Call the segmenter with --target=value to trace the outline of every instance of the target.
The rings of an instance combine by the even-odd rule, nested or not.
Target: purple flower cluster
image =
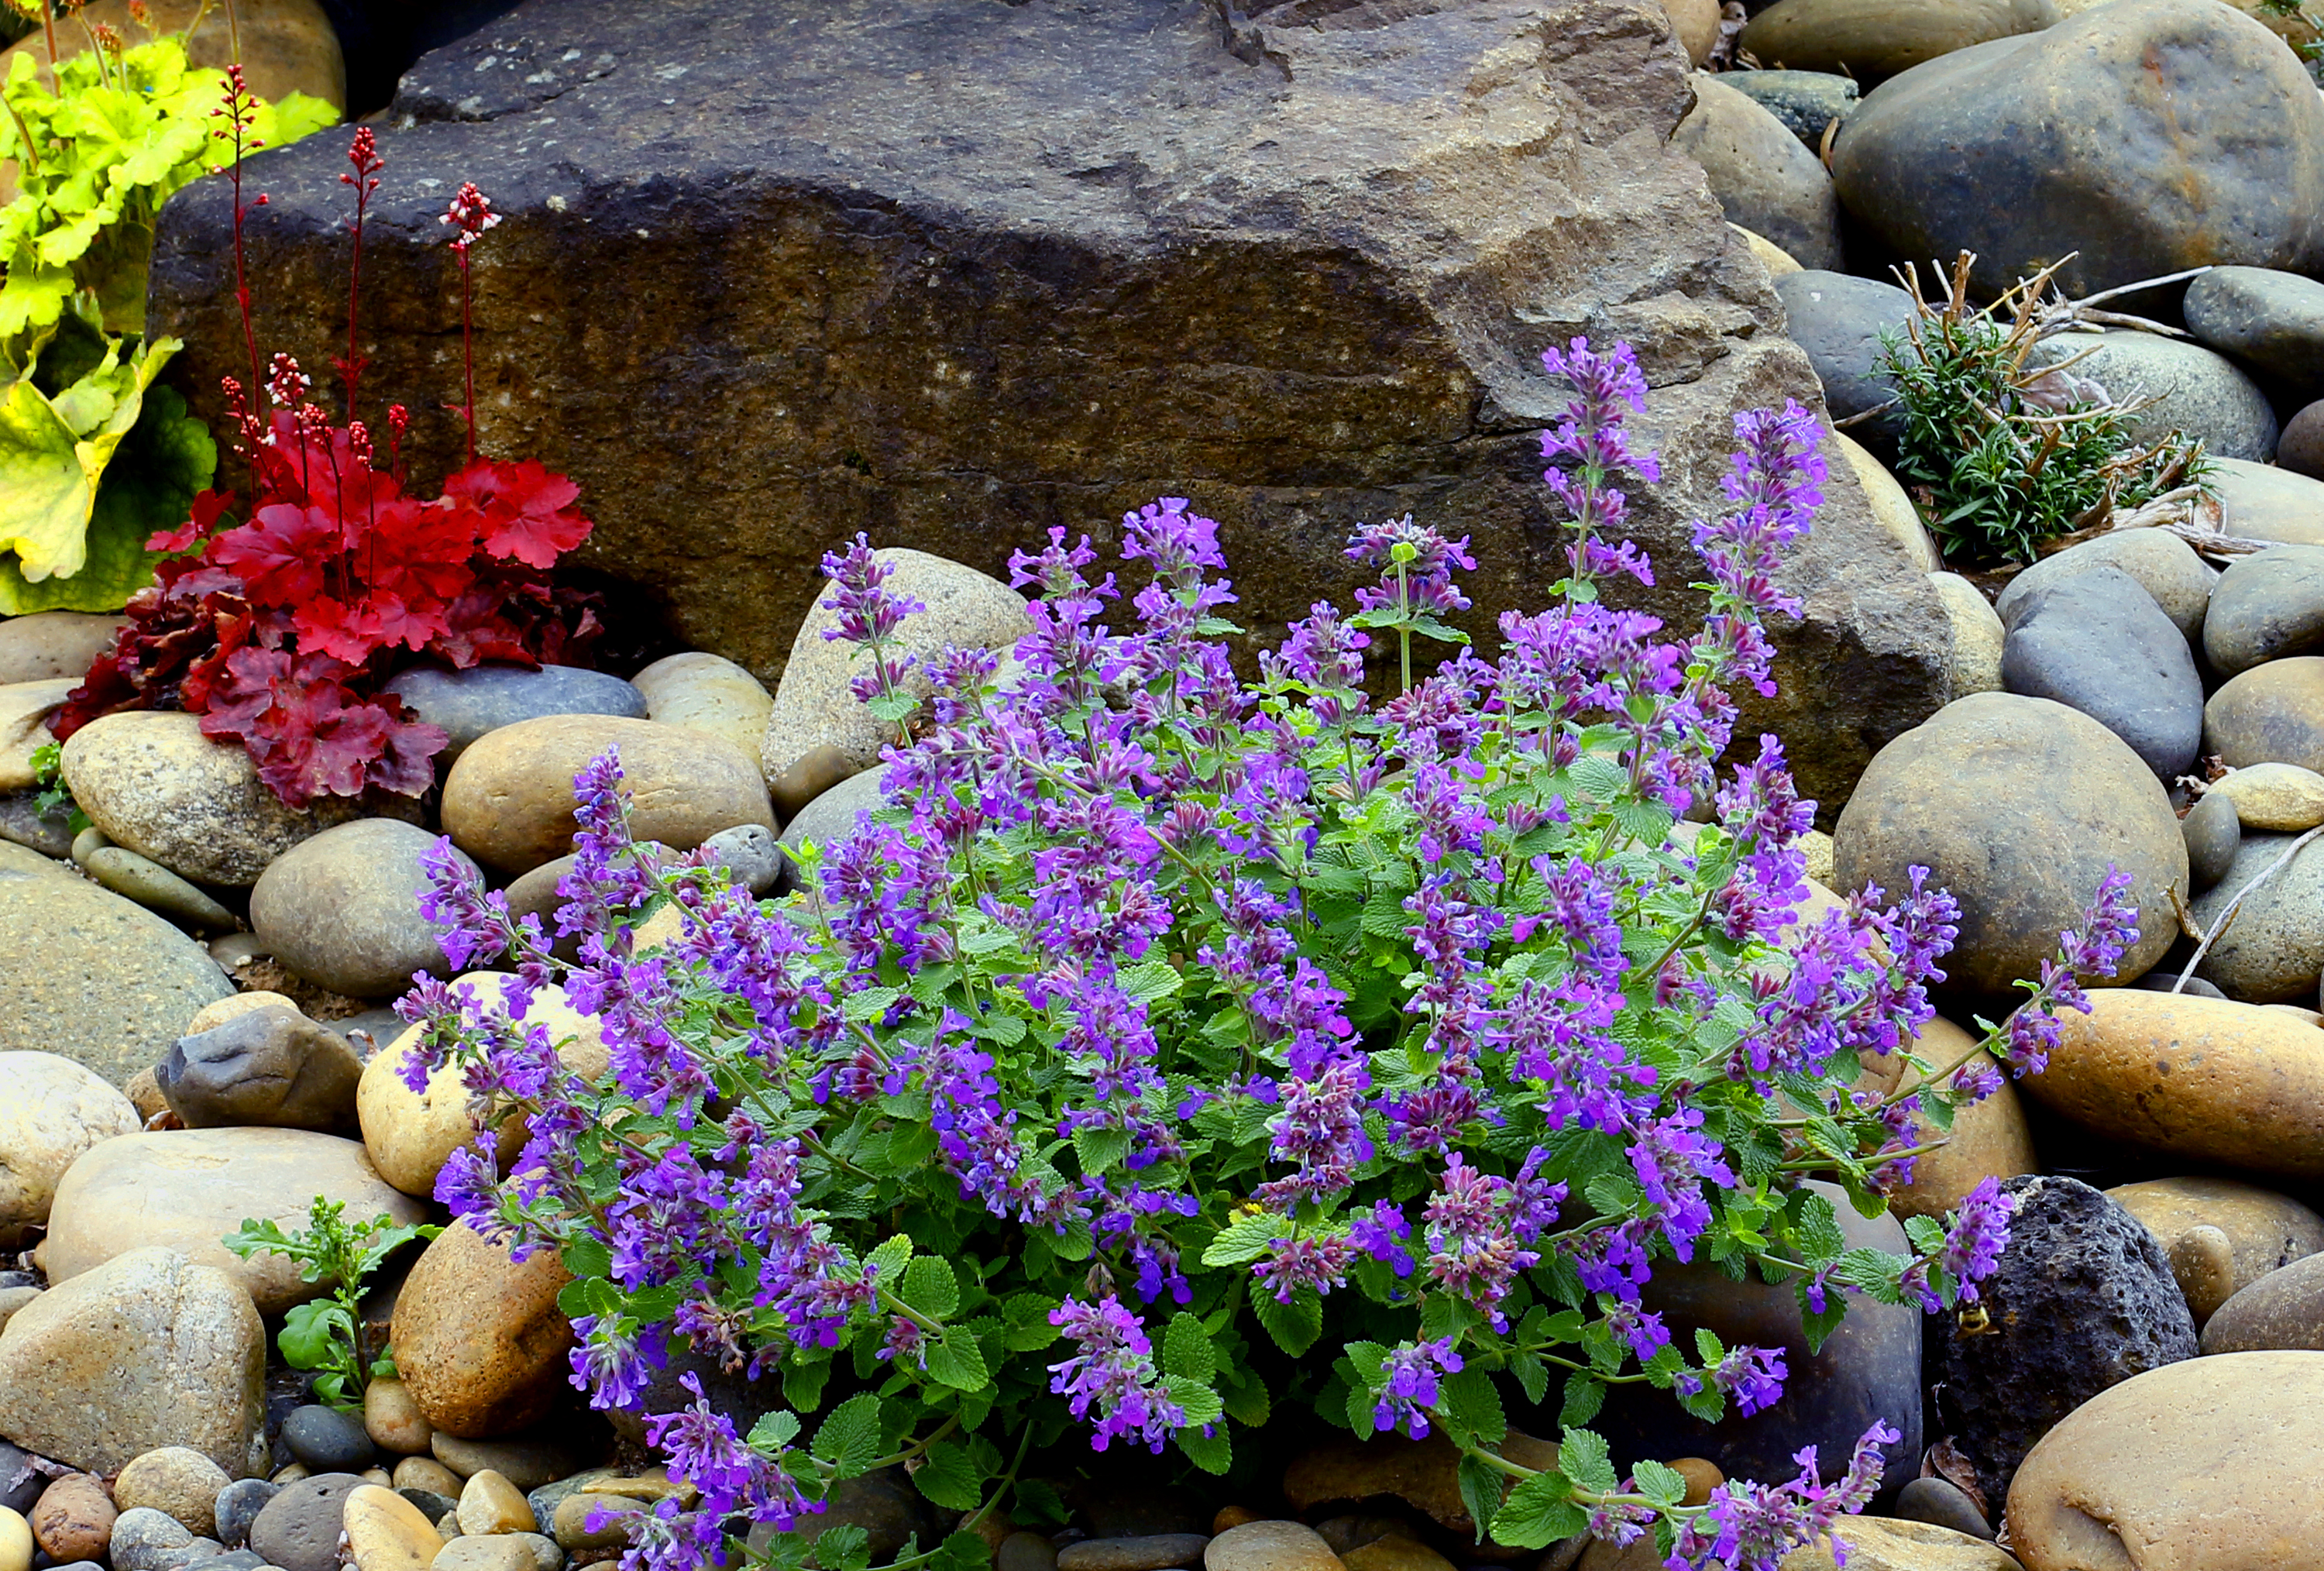
[[[1859,1440],[1843,1477],[1829,1486],[1821,1482],[1815,1446],[1804,1448],[1793,1458],[1802,1470],[1795,1479],[1774,1487],[1739,1481],[1719,1485],[1700,1512],[1685,1520],[1665,1566],[1672,1571],[1774,1571],[1792,1549],[1827,1535],[1839,1516],[1859,1512],[1877,1492],[1884,1471],[1879,1448],[1901,1442],[1900,1432],[1877,1420]]]
[[[1402,1345],[1388,1352],[1382,1361],[1379,1400],[1372,1414],[1375,1428],[1383,1432],[1399,1429],[1410,1439],[1423,1438],[1431,1431],[1425,1411],[1440,1400],[1439,1374],[1462,1372],[1464,1363],[1449,1337]]]
[[[851,679],[851,692],[865,703],[899,689],[907,674],[903,662],[887,652],[905,616],[925,609],[923,602],[890,593],[883,587],[894,572],[893,564],[877,558],[862,533],[843,551],[825,554],[820,565],[834,586],[822,603],[835,618],[834,625],[823,631],[825,641],[846,641],[870,654],[873,669]]]
[[[1066,1396],[1073,1417],[1093,1420],[1093,1448],[1103,1452],[1114,1437],[1133,1437],[1158,1455],[1170,1434],[1185,1424],[1184,1409],[1173,1400],[1156,1372],[1151,1345],[1138,1317],[1110,1295],[1094,1304],[1070,1298],[1047,1318],[1077,1345],[1074,1355],[1051,1365],[1051,1392]]]

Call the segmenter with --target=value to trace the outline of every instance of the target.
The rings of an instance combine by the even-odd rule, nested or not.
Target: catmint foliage
[[[1469,544],[1405,519],[1355,531],[1356,614],[1320,602],[1242,679],[1228,662],[1231,594],[1213,522],[1166,497],[1123,519],[1121,578],[1062,530],[1011,563],[1033,621],[1003,685],[996,652],[949,650],[924,664],[930,696],[886,756],[882,806],[806,860],[802,895],[760,904],[702,855],[635,844],[612,753],[576,782],[580,833],[551,934],[439,848],[425,906],[462,965],[511,955],[498,990],[424,982],[400,1007],[425,1030],[410,1076],[457,1062],[480,1119],[479,1141],[446,1168],[438,1197],[515,1249],[561,1252],[576,1382],[601,1409],[660,1408],[646,1425],[700,1499],[661,1501],[628,1550],[630,1571],[752,1561],[862,1568],[864,1536],[816,1520],[835,1483],[895,1464],[964,1530],[896,1564],[982,1565],[982,1519],[1056,1520],[1041,1465],[1058,1446],[1140,1447],[1217,1474],[1267,1465],[1250,1434],[1287,1404],[1355,1432],[1448,1438],[1479,1530],[1512,1548],[1655,1533],[1673,1566],[1764,1567],[1870,1497],[1895,1430],[1877,1425],[1827,1483],[1806,1452],[1797,1479],[1728,1484],[1697,1506],[1657,1458],[1615,1459],[1589,1425],[1611,1385],[1646,1385],[1705,1420],[1769,1407],[1790,1375],[1782,1354],[1665,1322],[1651,1279],[1670,1261],[1788,1285],[1819,1345],[1855,1296],[1945,1308],[1972,1298],[2006,1243],[2010,1201],[1987,1183],[1950,1220],[1914,1219],[1909,1254],[1847,1248],[1825,1179],[1868,1215],[1944,1134],[1956,1103],[1996,1089],[1912,1056],[1957,911],[1918,872],[1895,899],[1868,888],[1812,914],[1800,838],[1811,821],[1772,737],[1736,748],[1734,688],[1768,689],[1778,560],[1820,501],[1819,422],[1799,407],[1739,415],[1727,512],[1695,527],[1709,615],[1683,637],[1600,592],[1654,569],[1615,530],[1651,464],[1624,427],[1646,393],[1630,351],[1575,343],[1544,358],[1577,393],[1543,448],[1569,549],[1546,610],[1503,615],[1495,659],[1464,644],[1375,702],[1365,658],[1450,639]],[[2014,1071],[2034,1064],[2082,975],[2108,967],[2129,932],[2120,879],[1992,1046]],[[825,559],[869,664],[861,696],[900,694],[893,605],[862,541]],[[679,1340],[783,1398],[748,1435],[664,1372]],[[550,984],[599,1022],[611,1066],[586,1080],[528,1011]],[[1502,1456],[1512,1417],[1560,1439],[1555,1472]],[[522,1114],[526,1143],[503,1175],[484,1127]],[[1886,1094],[1861,1067],[1906,1056],[1923,1077]]]

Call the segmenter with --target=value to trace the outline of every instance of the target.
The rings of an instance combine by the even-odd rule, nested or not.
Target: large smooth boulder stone
[[[225,1271],[192,1261],[174,1249],[153,1247],[133,1251],[51,1288],[10,1317],[0,1334],[0,1434],[41,1455],[109,1476],[145,1452],[178,1445],[196,1450],[234,1477],[245,1472],[250,1447],[264,1419],[265,1328],[246,1291]]]
[[[108,651],[126,618],[121,615],[51,611],[0,620],[0,685],[69,678],[78,683],[97,656]]]
[[[232,984],[201,945],[144,908],[82,879],[35,851],[0,843],[0,1050],[51,1051],[88,1067],[119,1086],[154,1064],[202,1007],[234,992]]]
[[[2255,374],[2280,385],[2287,394],[2302,403],[2324,392],[2324,283],[2292,272],[2231,265],[2216,269],[2190,282],[2182,307],[2189,330],[2204,344],[2241,362]]]
[[[1994,606],[1972,583],[1956,573],[1931,573],[1930,581],[1938,590],[1953,627],[1954,642],[1949,695],[1953,699],[1981,692],[1996,692],[2003,690],[2002,661],[2006,631]]]
[[[2324,1255],[2312,1254],[2268,1274],[2237,1291],[2218,1308],[2204,1328],[2201,1351],[2207,1355],[2278,1349],[2324,1350]]]
[[[869,770],[899,737],[895,725],[877,719],[850,688],[869,657],[846,640],[827,636],[839,629],[836,584],[825,590],[798,629],[772,703],[758,754],[765,777],[771,781],[823,745],[836,746],[854,770]],[[884,550],[875,554],[892,572],[883,587],[889,595],[918,603],[924,608],[905,616],[894,637],[898,657],[906,662],[905,688],[924,697],[931,687],[919,664],[949,646],[1004,651],[1033,629],[1021,595],[995,578],[953,560],[910,550]]]
[[[2020,1082],[2025,1094],[2089,1130],[2142,1151],[2298,1179],[2324,1177],[2324,1032],[2296,1014],[2232,1001],[2125,988],[2092,993],[2090,1013],[2063,1012],[2060,1040],[2043,1072]]]
[[[447,767],[484,734],[519,722],[558,715],[606,715],[634,718],[647,718],[648,700],[633,684],[611,674],[555,664],[534,668],[489,661],[461,671],[422,666],[401,673],[385,684],[423,721],[444,728],[451,739],[438,762]]]
[[[1859,100],[1860,88],[1856,79],[1833,72],[1777,69],[1727,72],[1723,76],[1724,84],[1753,98],[1779,120],[1811,150],[1821,150],[1825,132],[1834,121],[1843,120]]]
[[[2117,568],[2137,581],[2190,642],[2204,635],[2207,611],[2223,575],[2204,562],[2186,541],[2158,528],[2112,531],[2044,558],[2013,577],[1993,605],[2005,623],[2010,622],[2018,605],[2034,592],[2072,577],[2107,568]]]
[[[2133,329],[2114,329],[2095,335],[2070,333],[2043,341],[2027,359],[2030,365],[2051,365],[2088,352],[2071,369],[2072,375],[2094,381],[2116,401],[2141,396],[2153,400],[2126,420],[2126,430],[2138,443],[2154,443],[2179,430],[2203,439],[2209,454],[2264,463],[2274,457],[2279,433],[2276,417],[2266,393],[2231,360],[2200,345]]]
[[[389,818],[368,818],[334,827],[283,854],[260,877],[250,894],[251,928],[281,964],[301,977],[337,993],[363,999],[400,994],[411,985],[416,973],[449,974],[439,939],[441,929],[420,914],[420,899],[427,883],[420,861],[438,838],[414,825]]]
[[[2175,936],[2173,892],[2183,897],[2189,878],[2184,840],[2162,784],[2128,745],[2085,714],[2046,699],[1987,692],[1958,700],[1882,751],[1866,774],[1835,829],[1835,865],[1842,888],[1858,889],[1869,881],[1890,892],[1909,888],[1909,867],[1928,867],[1931,886],[1949,888],[1961,905],[1960,938],[1944,966],[1956,983],[1997,995],[2055,956],[2061,931],[2078,928],[2110,867],[2131,875],[2141,938],[2123,957],[2115,981],[2134,981],[2164,954]]]
[[[463,1068],[450,1061],[438,1065],[418,1093],[406,1085],[402,1071],[422,1045],[424,1028],[416,1024],[406,1029],[366,1064],[356,1091],[356,1108],[365,1149],[381,1177],[408,1196],[431,1197],[438,1174],[453,1151],[475,1141],[476,1130]],[[602,1073],[609,1059],[596,1021],[571,1010],[560,987],[550,985],[535,989],[521,1024],[546,1024],[551,1044],[566,1065],[586,1077]],[[456,994],[498,1004],[505,973],[480,971],[465,974],[451,984]],[[495,1154],[503,1165],[514,1159],[527,1139],[527,1119],[521,1114],[502,1120],[496,1132]]]
[[[2275,761],[2324,773],[2324,656],[2299,656],[2271,661],[2240,673],[2219,687],[2206,703],[2203,750],[2235,769]]]
[[[2062,703],[2090,716],[2128,744],[2163,783],[2171,782],[2192,767],[2202,735],[2203,687],[2185,637],[2139,583],[2119,568],[2103,568],[2055,581],[2023,597],[2012,607],[2003,656],[2003,683],[2009,691]]]
[[[2232,536],[2276,543],[2324,544],[2324,481],[2291,469],[2233,457],[2220,457],[2206,481],[2221,510],[2223,530]]]
[[[219,1241],[249,1219],[272,1219],[288,1231],[306,1228],[315,1196],[343,1201],[350,1221],[389,1215],[399,1224],[428,1221],[428,1210],[380,1179],[358,1142],[302,1130],[250,1128],[170,1131],[133,1134],[98,1145],[75,1163],[57,1189],[45,1250],[51,1281],[66,1282],[127,1253],[157,1246],[171,1248],[196,1263],[223,1271],[268,1315],[277,1315],[327,1290],[325,1285],[301,1280],[297,1261],[263,1251],[244,1261]]]
[[[507,1248],[482,1238],[466,1222],[457,1222],[433,1241],[410,1271],[397,1300],[391,1335],[401,1377],[426,1419],[438,1431],[459,1437],[487,1438],[512,1433],[546,1416],[566,1384],[572,1328],[555,1301],[568,1278],[553,1250],[537,1249],[521,1263],[512,1262]]]
[[[200,733],[198,716],[180,712],[132,711],[101,716],[76,731],[61,749],[61,775],[83,811],[106,836],[191,881],[234,887],[249,887],[275,857],[331,825],[358,816],[358,805],[343,798],[318,798],[309,809],[288,809],[260,780],[254,766],[240,744],[217,743]]]
[[[1748,96],[1705,74],[1693,78],[1697,102],[1673,135],[1673,145],[1700,162],[1728,220],[1767,237],[1806,268],[1837,269],[1841,262],[1838,200],[1824,164],[1774,114]]]
[[[142,1120],[122,1092],[84,1066],[54,1054],[36,1051],[0,1051],[0,1250],[21,1248],[47,1223],[57,1183],[82,1153],[103,1141],[138,1132]]]
[[[2217,1178],[2177,1178],[2138,1182],[2108,1189],[2107,1196],[2139,1219],[2169,1252],[2182,1237],[2198,1227],[2215,1228],[2227,1239],[2229,1252],[2228,1291],[2233,1294],[2290,1264],[2324,1252],[2324,1218],[2290,1197],[2237,1180]]]
[[[2099,1191],[2071,1178],[2032,1175],[2005,1180],[2001,1187],[2018,1200],[1997,1271],[1979,1287],[1983,1316],[1932,1317],[1929,1382],[1938,1391],[1936,1420],[1972,1471],[1987,1506],[2008,1497],[2011,1477],[2032,1447],[2055,1425],[2098,1392],[2149,1370],[2197,1355],[2195,1326],[2162,1248],[2143,1224]]]
[[[1775,281],[1775,289],[1785,308],[1788,332],[1808,355],[1833,420],[1843,420],[1886,405],[1897,396],[1894,382],[1881,367],[1884,337],[1904,338],[1913,310],[1910,295],[1897,285],[1829,271],[1805,268]],[[1862,438],[1893,442],[1903,431],[1903,414],[1893,409],[1853,429]]]
[[[364,1071],[363,1061],[345,1038],[285,1003],[244,1012],[210,1029],[179,1039],[155,1070],[156,1088],[186,1128],[280,1127],[344,1135],[356,1132],[356,1088]]]
[[[1832,165],[1842,202],[1887,244],[1908,257],[1950,259],[1964,248],[1977,254],[1972,282],[1987,295],[2073,252],[2058,282],[2073,296],[2211,263],[2297,268],[2314,256],[2324,232],[2324,105],[2297,59],[2264,27],[2215,0],[2109,0],[2042,32],[1973,44],[1908,70],[1877,88],[1842,126]]]
[[[2324,1352],[2260,1352],[2195,1359],[2145,1372],[2105,1391],[2056,1426],[2024,1460],[2007,1500],[2011,1547],[2027,1571],[2138,1571],[2144,1566],[2186,1571],[2318,1571],[2324,1566],[2324,1536],[2316,1532],[2312,1460],[2324,1450]]]
[[[34,753],[54,741],[45,721],[79,683],[77,678],[0,685],[0,792],[20,792],[34,788],[39,779],[32,762]]]
[[[659,723],[689,727],[724,738],[751,757],[758,754],[773,705],[773,696],[749,670],[721,656],[701,652],[688,652],[665,657],[639,671],[632,680],[646,699],[648,717]]]
[[[464,852],[502,873],[515,875],[570,852],[576,828],[574,780],[583,768],[608,750],[619,754],[634,836],[688,851],[721,830],[752,822],[774,829],[771,804],[755,761],[723,739],[695,730],[620,716],[560,716],[526,721],[487,734],[456,762],[444,788],[442,815],[445,829]]]
[[[2324,545],[2277,545],[2236,560],[2219,576],[2210,598],[2201,635],[2207,658],[2221,676],[2231,677],[2270,661],[2313,653],[2324,646]]]
[[[1858,478],[1877,519],[1904,549],[1915,567],[1925,573],[1937,573],[1943,567],[1937,545],[1907,492],[1875,455],[1843,432],[1834,431],[1831,439]]]
[[[2222,879],[2191,901],[2190,916],[2208,933],[2240,895],[2235,916],[2207,953],[2195,974],[2217,984],[2230,998],[2255,1003],[2288,1003],[2313,998],[2324,972],[2324,845],[2312,843],[2292,854],[2295,835],[2246,833],[2241,836],[2234,863]],[[2290,852],[2289,864],[2250,887]]]
[[[1781,0],[1753,16],[1738,42],[1759,60],[1799,71],[1841,73],[1858,81],[1877,81],[1973,44],[2038,31],[2053,25],[2061,15],[2054,0],[1930,0],[1922,4],[1899,4],[1895,0]]]
[[[1778,1402],[1748,1419],[1733,1412],[1713,1426],[1685,1414],[1670,1393],[1640,1386],[1611,1386],[1605,1409],[1591,1427],[1608,1438],[1618,1467],[1645,1457],[1714,1456],[1736,1476],[1764,1478],[1781,1474],[1791,1454],[1813,1444],[1822,1455],[1841,1455],[1877,1419],[1903,1433],[1892,1456],[1916,1456],[1922,1448],[1922,1365],[1923,1319],[1916,1306],[1886,1306],[1861,1298],[1851,1300],[1847,1317],[1816,1354],[1809,1354],[1794,1287],[1735,1281],[1705,1259],[1688,1264],[1660,1261],[1643,1293],[1646,1308],[1659,1311],[1681,1341],[1697,1326],[1709,1328],[1729,1347],[1744,1345],[1783,1348],[1789,1374]],[[1815,1186],[1833,1200],[1849,1245],[1903,1252],[1906,1248],[1902,1226],[1894,1216],[1861,1218],[1835,1187]],[[1892,1500],[1907,1474],[1892,1466],[1873,1509]],[[1527,1428],[1554,1433],[1554,1409]]]
[[[2230,804],[2241,829],[2299,833],[2324,823],[2324,775],[2288,763],[2266,762],[2230,771],[2212,782],[2205,797],[2217,797]]]
[[[722,0],[526,0],[493,26],[420,60],[376,132],[392,176],[373,199],[364,256],[373,384],[447,391],[460,306],[438,220],[447,193],[474,178],[508,214],[481,250],[475,313],[479,384],[527,390],[481,411],[484,448],[529,454],[576,479],[596,529],[575,561],[610,571],[666,615],[673,636],[777,682],[827,550],[854,536],[945,557],[997,577],[1052,525],[1098,531],[1156,496],[1185,494],[1221,524],[1249,654],[1324,594],[1344,598],[1363,578],[1341,556],[1351,521],[1411,513],[1466,533],[1497,583],[1547,585],[1564,570],[1537,446],[1572,396],[1537,356],[1576,334],[1634,344],[1655,389],[1647,417],[1667,479],[1633,491],[1630,533],[1661,565],[1656,588],[1625,591],[1674,626],[1697,619],[1691,522],[1720,508],[1735,411],[1815,393],[1757,263],[1733,240],[1695,162],[1666,145],[1693,92],[1655,0],[1582,0],[1553,13],[1521,5],[1362,5],[1315,26],[1308,10],[1065,0],[841,0],[770,14]],[[1947,643],[1936,596],[1880,538],[1851,480],[1834,476],[1814,534],[1786,553],[1776,579],[1805,613],[1775,627],[1777,698],[1748,704],[1738,735],[1785,734],[1803,792],[1834,810],[1874,750],[1941,702]],[[260,155],[252,173],[271,203],[248,231],[260,341],[318,366],[344,350],[346,145],[326,136]],[[249,374],[234,300],[231,201],[201,181],[169,203],[157,232],[151,323],[187,341],[171,373],[217,430],[220,374]],[[466,441],[457,418],[417,396],[408,451],[417,473],[456,468]],[[1508,595],[1487,591],[1460,620],[1489,648]]]

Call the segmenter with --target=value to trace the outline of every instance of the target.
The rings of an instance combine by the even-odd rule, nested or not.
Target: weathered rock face
[[[662,602],[683,641],[775,679],[828,548],[858,531],[993,572],[1051,523],[1101,532],[1127,508],[1173,493],[1222,521],[1244,624],[1263,638],[1353,578],[1340,550],[1352,524],[1408,511],[1473,537],[1475,630],[1559,575],[1535,437],[1565,402],[1536,356],[1577,332],[1637,345],[1656,390],[1640,423],[1661,451],[1665,482],[1637,512],[1635,535],[1667,566],[1651,608],[1691,620],[1689,520],[1718,505],[1733,410],[1815,393],[1758,268],[1729,237],[1699,168],[1665,144],[1692,101],[1683,56],[1653,0],[1435,0],[1323,8],[1139,0],[1100,6],[979,0],[670,0],[644,14],[628,0],[535,0],[412,69],[379,143],[389,166],[364,248],[373,385],[410,404],[417,469],[441,472],[457,435],[434,402],[457,381],[457,292],[436,216],[461,180],[484,185],[510,217],[476,253],[483,442],[571,472],[597,525],[582,560],[614,567]],[[1877,534],[1853,483],[1835,476],[1822,522],[1782,576],[1806,602],[1805,625],[1779,631],[1781,698],[1738,730],[1784,729],[1806,792],[1835,806],[1873,748],[1934,707],[1942,688],[1946,626],[1933,592]],[[326,135],[254,161],[270,204],[251,224],[263,346],[327,365],[345,285],[343,142]],[[216,414],[218,375],[247,362],[232,310],[228,202],[200,186],[170,204],[155,263],[154,328],[189,339],[177,365],[198,410]]]

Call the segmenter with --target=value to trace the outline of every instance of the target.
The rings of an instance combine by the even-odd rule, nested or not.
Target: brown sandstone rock
[[[665,606],[680,638],[774,681],[820,581],[819,556],[859,531],[995,574],[1052,523],[1097,532],[1157,494],[1185,494],[1219,521],[1252,644],[1357,580],[1340,551],[1353,523],[1408,512],[1468,534],[1485,568],[1466,620],[1490,649],[1495,615],[1558,575],[1536,439],[1568,399],[1537,355],[1575,334],[1635,343],[1655,388],[1641,424],[1663,456],[1664,484],[1633,498],[1636,535],[1663,567],[1646,604],[1681,626],[1699,615],[1688,524],[1719,504],[1734,410],[1819,394],[1759,267],[1728,234],[1698,167],[1666,144],[1692,100],[1684,60],[1655,1],[1234,7],[1154,0],[961,6],[949,0],[841,0],[801,8],[779,30],[724,0],[530,0],[492,26],[419,62],[378,134],[393,178],[374,201],[364,255],[373,385],[451,393],[459,304],[438,218],[447,191],[472,177],[506,202],[509,219],[480,247],[475,310],[484,445],[572,473],[598,529],[581,553]],[[1880,534],[1846,474],[1779,578],[1807,603],[1803,623],[1774,628],[1782,696],[1750,707],[1738,735],[1784,731],[1805,792],[1835,809],[1871,752],[1940,701],[1947,634],[1934,593]],[[262,343],[326,365],[346,282],[344,141],[319,136],[268,158],[269,209],[252,232]],[[189,342],[171,374],[215,418],[219,375],[246,363],[233,310],[227,197],[200,183],[171,202],[157,241],[152,322]],[[413,395],[415,470],[439,475],[457,457],[457,422]]]
[[[407,1279],[398,1301],[392,1335],[401,1376],[430,1425],[450,1436],[480,1438],[510,1433],[544,1416],[565,1383],[567,1350],[572,1342],[571,1327],[554,1300],[568,1277],[552,1252],[538,1251],[521,1265],[512,1263],[505,1248],[485,1242],[464,1223],[457,1223],[431,1243]]]

